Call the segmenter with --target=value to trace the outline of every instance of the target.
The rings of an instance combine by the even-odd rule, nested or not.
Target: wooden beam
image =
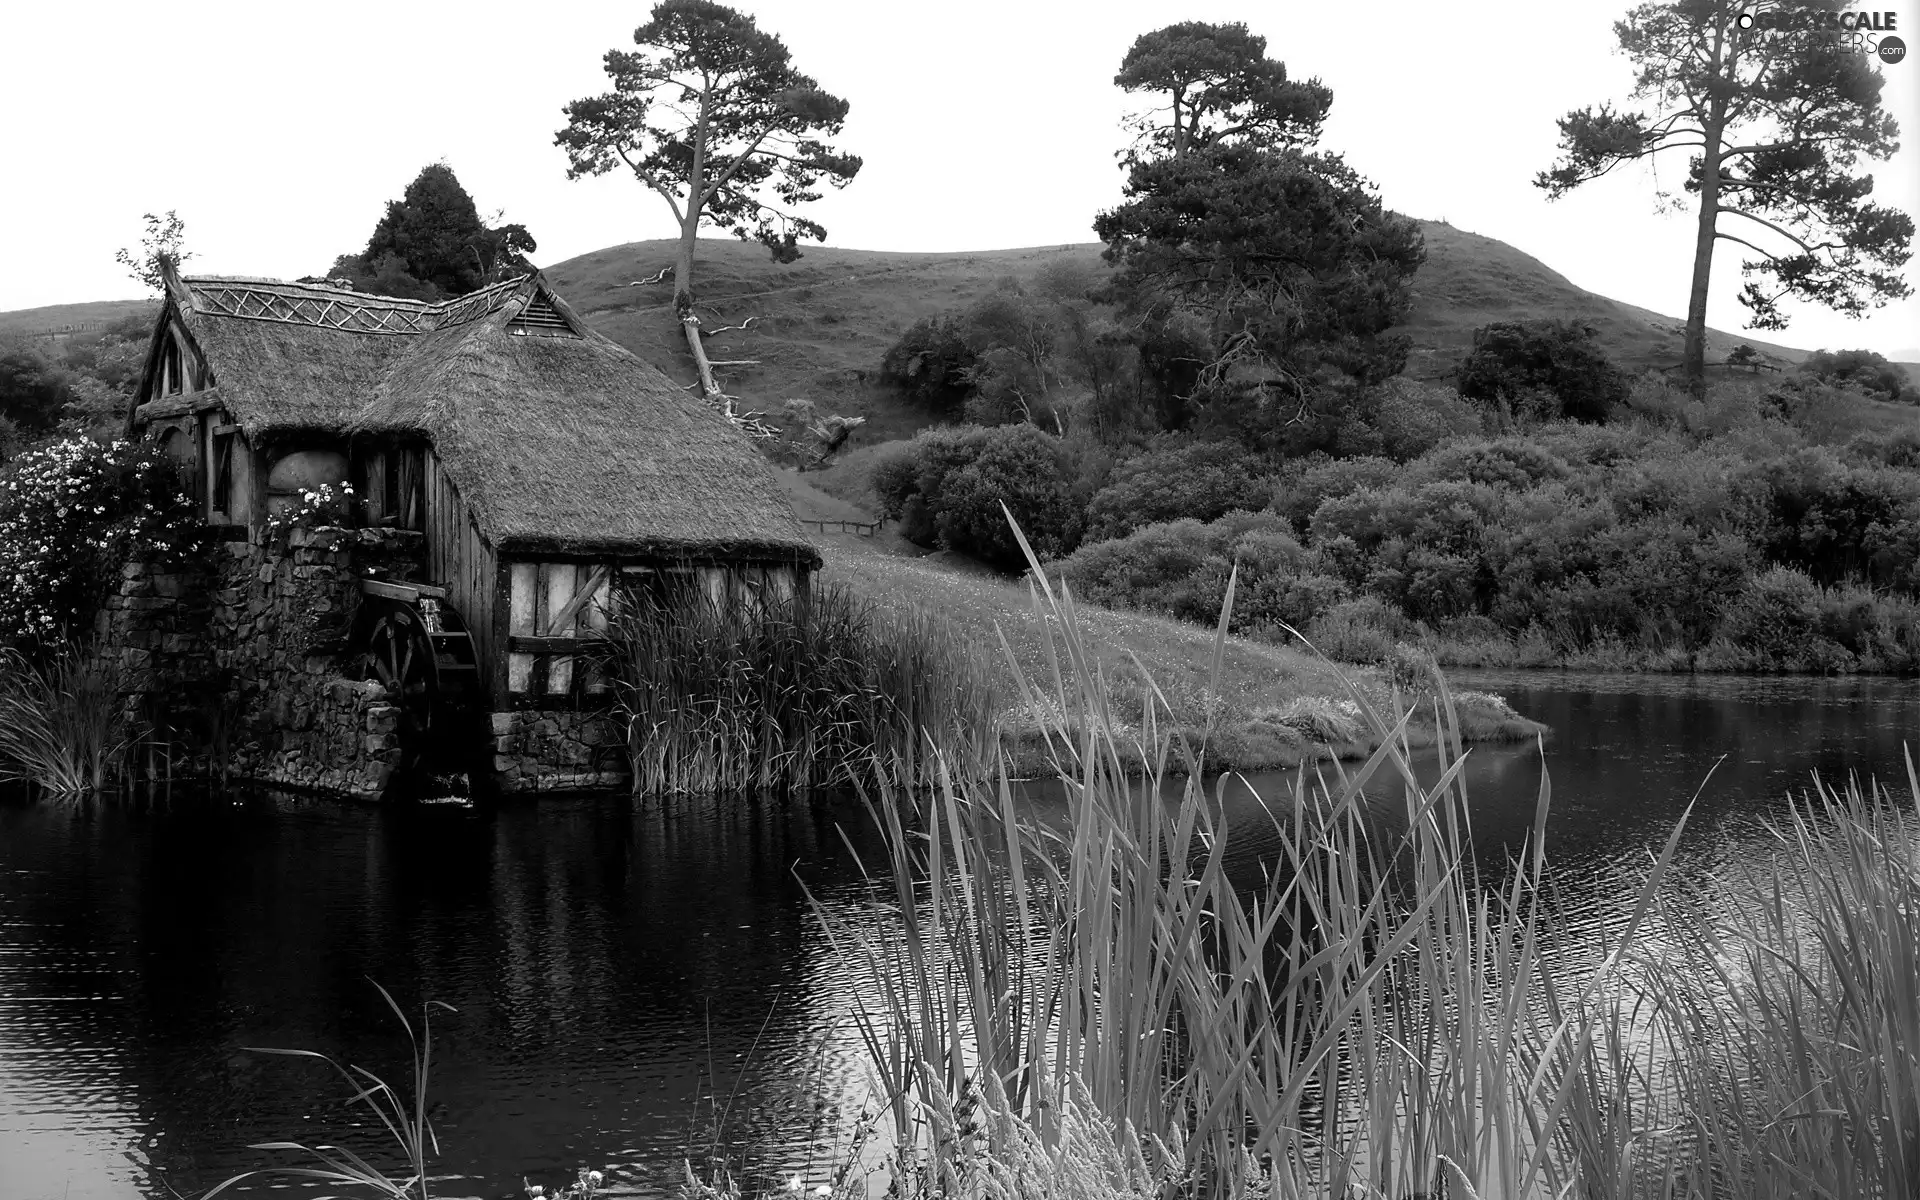
[[[576,583],[576,589],[571,599],[551,619],[548,632],[565,630],[591,601],[598,590],[606,581],[611,569],[602,565],[593,568],[584,584]]]
[[[423,598],[443,600],[448,596],[446,588],[425,584],[405,583],[368,579],[360,579],[360,586],[363,594],[414,603]]]
[[[182,393],[148,401],[134,410],[135,422],[148,422],[169,417],[198,414],[222,408],[224,404],[219,388],[209,388],[202,391]]]
[[[508,638],[508,648],[513,653],[571,655],[606,647],[610,640],[604,637],[544,637],[514,635]]]

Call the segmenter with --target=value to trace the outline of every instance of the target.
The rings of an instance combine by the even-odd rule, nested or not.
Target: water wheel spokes
[[[369,627],[364,660],[366,678],[379,682],[388,693],[389,702],[399,708],[399,731],[403,748],[411,755],[419,753],[432,729],[439,688],[433,646],[416,613],[403,604],[389,604],[375,615]]]

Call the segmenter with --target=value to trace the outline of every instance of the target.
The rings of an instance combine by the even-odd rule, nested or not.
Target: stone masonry
[[[377,683],[361,681],[346,652],[363,570],[376,566],[401,579],[417,557],[420,535],[386,530],[295,529],[286,534],[225,543],[216,561],[200,569],[130,564],[96,621],[95,654],[118,671],[131,728],[150,744],[170,746],[176,775],[209,774],[366,798],[380,797],[399,763],[398,712]]]
[[[503,792],[624,788],[630,783],[624,731],[616,717],[602,710],[523,710],[492,713],[494,784]]]

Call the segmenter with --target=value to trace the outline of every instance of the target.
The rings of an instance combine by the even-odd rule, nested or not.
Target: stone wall
[[[213,562],[196,569],[131,564],[97,620],[95,653],[119,670],[133,732],[171,749],[174,775],[210,774],[369,798],[381,796],[400,762],[397,711],[378,684],[360,681],[347,651],[362,571],[375,567],[401,579],[417,559],[421,535],[387,530],[296,529],[287,534],[224,543]]]
[[[216,678],[208,649],[210,570],[197,566],[136,563],[124,565],[118,587],[96,615],[93,653],[119,680],[124,725],[135,737],[143,767],[153,775],[200,775],[208,772],[222,682]]]
[[[494,783],[502,792],[624,788],[630,783],[624,729],[616,717],[602,710],[522,710],[492,713]]]
[[[230,770],[238,777],[374,798],[383,792],[399,764],[398,713],[378,684],[355,680],[358,664],[347,659],[349,633],[359,600],[358,576],[363,569],[407,560],[406,536],[390,530],[294,529],[281,540],[233,543],[212,595],[210,644],[216,669],[232,682],[227,692],[240,717],[229,753]]]

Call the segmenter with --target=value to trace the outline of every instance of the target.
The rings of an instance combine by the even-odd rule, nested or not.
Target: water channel
[[[861,1074],[844,1017],[855,978],[821,934],[807,892],[831,908],[863,904],[864,886],[846,842],[871,861],[877,846],[858,803],[635,802],[622,798],[516,801],[485,809],[362,807],[259,793],[212,798],[178,792],[165,800],[74,803],[0,795],[0,1200],[114,1200],[196,1193],[266,1158],[245,1144],[292,1137],[386,1150],[340,1103],[346,1088],[323,1064],[247,1053],[246,1046],[315,1048],[398,1080],[407,1073],[406,1040],[369,978],[415,1009],[423,997],[455,1006],[435,1019],[433,1105],[442,1144],[435,1195],[503,1197],[581,1165],[607,1169],[623,1191],[668,1193],[684,1158],[723,1142],[740,1157],[802,1169],[820,1121],[812,1098],[857,1091]],[[1548,837],[1574,925],[1602,926],[1697,791],[1680,869],[1704,877],[1765,853],[1766,825],[1815,771],[1835,781],[1851,770],[1892,783],[1909,802],[1902,745],[1920,750],[1920,689],[1912,680],[1697,678],[1521,673],[1461,675],[1459,684],[1498,692],[1555,731],[1544,747],[1554,798]],[[1467,774],[1475,833],[1485,857],[1516,847],[1532,824],[1542,751],[1531,745],[1475,748]],[[1276,794],[1292,781],[1256,778],[1227,787],[1228,816],[1250,833],[1262,820],[1253,792]],[[1250,836],[1239,854],[1256,861],[1263,842]]]

